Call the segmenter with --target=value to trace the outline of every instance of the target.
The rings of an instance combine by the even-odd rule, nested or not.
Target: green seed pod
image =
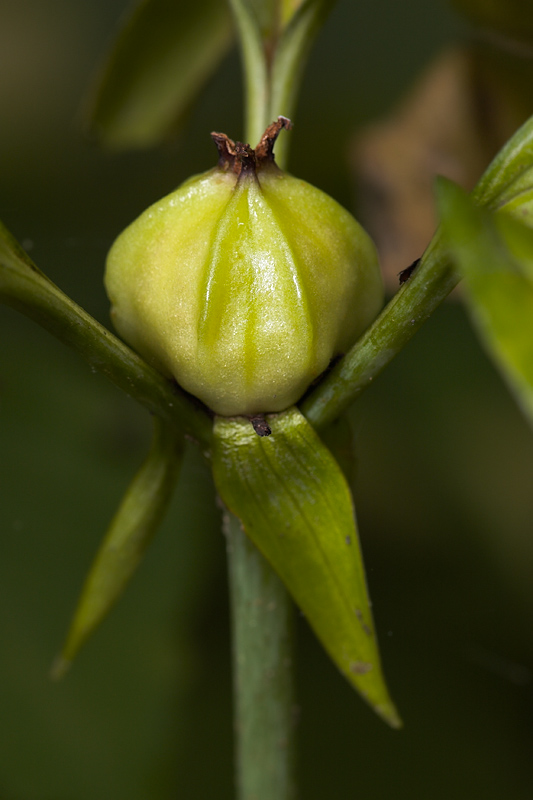
[[[280,411],[297,402],[310,384],[327,368],[332,358],[346,351],[376,316],[382,302],[382,286],[375,246],[352,216],[325,193],[281,171],[274,162],[273,145],[281,129],[290,127],[290,122],[282,116],[267,129],[255,151],[220,134],[212,134],[220,155],[218,167],[192,178],[168,196],[149,208],[119,236],[109,253],[105,278],[115,326],[121,335],[149,361],[218,414],[230,416]]]

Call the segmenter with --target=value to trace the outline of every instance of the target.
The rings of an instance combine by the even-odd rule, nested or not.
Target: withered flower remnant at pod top
[[[109,252],[105,278],[116,329],[146,359],[221,416],[250,415],[280,411],[297,402],[310,384],[326,369],[332,358],[346,351],[377,315],[382,303],[382,285],[375,246],[356,220],[332,198],[309,184],[278,169],[272,150],[280,130],[291,127],[290,121],[281,116],[265,132],[255,150],[220,133],[212,134],[219,153],[218,166],[185,182],[178,189],[149,208],[120,235]]]

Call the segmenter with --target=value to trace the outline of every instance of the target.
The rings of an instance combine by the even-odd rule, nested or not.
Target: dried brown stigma
[[[232,171],[237,175],[255,173],[257,169],[269,164],[275,163],[273,149],[278,136],[282,129],[290,130],[293,124],[287,117],[279,116],[277,121],[268,126],[254,151],[249,144],[234,141],[225,134],[212,131],[211,136],[217,148],[219,155],[218,167],[224,171]]]

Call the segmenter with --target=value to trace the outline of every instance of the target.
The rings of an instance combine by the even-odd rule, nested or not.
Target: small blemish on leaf
[[[372,670],[372,664],[365,662],[358,661],[350,663],[350,671],[354,674],[358,675],[362,675],[367,673]]]
[[[369,626],[364,622],[362,613],[359,609],[355,609],[355,613],[360,623],[363,630],[367,636],[371,636],[372,632]]]

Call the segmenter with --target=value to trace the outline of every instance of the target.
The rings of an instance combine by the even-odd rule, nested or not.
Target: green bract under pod
[[[335,356],[345,352],[375,317],[382,303],[382,284],[374,244],[349,213],[322,191],[281,171],[274,162],[273,145],[281,129],[291,124],[282,116],[268,128],[255,151],[220,134],[212,134],[219,151],[219,166],[186,182],[174,192],[149,208],[118,237],[107,258],[106,281],[114,323],[121,335],[149,361],[218,414],[230,416],[280,411],[295,403]]]

